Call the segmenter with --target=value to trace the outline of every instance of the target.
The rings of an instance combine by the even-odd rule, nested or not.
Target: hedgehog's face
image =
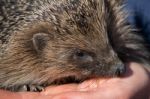
[[[47,45],[44,50],[43,49],[45,59],[44,63],[51,62],[51,61],[55,63],[56,63],[56,67],[58,67],[58,70],[64,74],[71,73],[69,74],[73,73],[77,74],[79,77],[80,75],[83,77],[101,76],[102,77],[117,76],[123,73],[124,71],[124,66],[120,59],[118,57],[114,50],[112,48],[109,42],[107,42],[108,37],[106,37],[100,40],[96,40],[96,38],[89,38],[83,35],[78,36],[74,35],[67,35],[69,36],[65,36],[62,38],[58,38],[58,40],[54,41],[48,41]]]
[[[36,33],[34,34],[32,39],[34,48],[41,59],[41,63],[44,70],[42,70],[43,74],[44,77],[51,82],[62,79],[67,79],[71,77],[72,79],[72,77],[78,80],[81,80],[93,77],[109,77],[121,75],[124,71],[124,64],[122,63],[113,49],[108,39],[107,34],[105,31],[97,31],[96,29],[92,29],[92,31],[87,31],[86,35],[81,31],[74,29],[68,30],[61,30],[58,34],[58,31],[54,29],[49,29],[53,27],[47,25],[43,26],[48,28],[47,29],[47,34],[46,32],[44,33],[40,31],[42,33]],[[45,32],[46,28],[43,29]]]
[[[82,1],[75,2],[67,1],[71,3],[67,4],[63,2],[59,5],[56,4],[54,7],[50,8],[44,10],[43,15],[44,20],[48,23],[46,26],[41,26],[44,27],[44,28],[33,36],[33,44],[36,50],[41,52],[40,53],[44,60],[43,61],[43,66],[47,66],[45,67],[50,69],[49,70],[47,68],[45,72],[48,72],[50,73],[44,73],[49,75],[53,74],[54,78],[58,78],[70,76],[74,76],[79,79],[80,79],[99,76],[104,77],[114,76],[122,74],[124,71],[124,65],[118,57],[111,45],[111,43],[108,37],[107,32],[108,32],[107,27],[109,23],[108,22],[107,18],[106,11],[103,0],[99,1],[98,0],[92,1],[89,0],[85,2],[84,0]],[[52,15],[48,16],[44,16],[45,14],[48,15],[49,12]],[[114,31],[109,30],[109,31],[114,32]],[[50,71],[54,71],[53,72],[49,72]],[[45,32],[46,30],[46,33],[42,33]],[[52,10],[47,10],[50,9]],[[115,22],[114,25],[116,24]]]

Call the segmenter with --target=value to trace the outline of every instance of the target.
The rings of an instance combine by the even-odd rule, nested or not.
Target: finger
[[[80,91],[88,91],[94,89],[96,89],[98,85],[98,84],[103,82],[107,80],[103,79],[101,79],[98,83],[98,80],[96,79],[93,79],[86,81],[80,84],[69,84],[58,86],[51,86],[46,88],[42,93],[43,94],[48,95],[49,94],[53,95],[67,92]]]
[[[0,90],[0,99],[21,99],[21,96],[19,95],[8,91]]]
[[[102,85],[106,83],[109,79],[107,78],[94,78],[96,79],[91,79],[84,82],[78,85],[78,91],[90,91],[94,90],[98,88]]]
[[[0,90],[0,99],[51,99],[52,96],[50,95],[43,95],[37,92],[12,92],[8,91]]]
[[[95,98],[91,97],[91,94],[87,92],[70,92],[68,93],[67,93],[56,95],[53,97],[51,98],[54,99],[93,99]],[[88,93],[88,97],[87,95]]]
[[[130,69],[129,71],[131,72],[128,74],[131,74],[126,76],[128,77],[123,78],[122,81],[127,84],[130,85],[137,85],[138,87],[134,89],[140,90],[138,89],[144,88],[147,84],[148,86],[150,81],[149,76],[146,71],[142,66],[142,65],[135,63],[131,63],[130,66],[129,70]]]
[[[60,94],[53,97],[51,98],[54,99],[128,99],[126,95],[125,97],[125,93],[123,96],[122,94],[118,92],[112,93],[113,92],[108,90],[106,91],[93,91],[79,92],[73,92],[64,94]]]
[[[65,85],[57,86],[52,86],[48,87],[42,92],[41,93],[45,95],[53,95],[67,92],[76,91],[77,91],[77,86],[79,85],[75,84],[69,84]]]
[[[52,97],[52,95],[44,95],[40,93],[34,92],[20,92],[19,94],[21,98],[14,98],[17,99],[51,99]],[[8,99],[10,99],[9,97]]]

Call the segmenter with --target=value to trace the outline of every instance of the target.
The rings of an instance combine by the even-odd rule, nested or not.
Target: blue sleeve
[[[142,34],[149,43],[150,43],[150,0],[127,0],[126,5],[126,7],[129,12],[129,16],[128,18],[130,23],[134,26],[140,29],[142,33]]]

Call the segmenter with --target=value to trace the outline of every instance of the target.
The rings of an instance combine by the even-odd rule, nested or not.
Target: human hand
[[[135,63],[131,63],[130,65],[129,63],[129,68],[127,68],[127,73],[121,78],[102,79],[98,78],[96,79],[92,79],[88,81],[83,82],[82,84],[76,85],[66,85],[55,87],[51,87],[47,88],[47,94],[52,95],[53,95],[52,99],[150,99],[150,72],[146,71],[140,64]]]
[[[36,92],[38,93],[32,92],[20,92],[16,93],[4,91],[0,91],[0,99],[28,99],[26,98],[31,99],[149,99],[150,97],[150,78],[148,73],[143,67],[138,64],[134,63],[132,63],[128,66],[130,67],[126,70],[129,71],[121,78],[117,78],[105,79],[97,78],[86,81],[80,84],[71,84],[59,86],[52,86],[45,89],[45,91],[41,92]]]

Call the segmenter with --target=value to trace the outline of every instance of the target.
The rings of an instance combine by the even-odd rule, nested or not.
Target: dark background
[[[126,3],[126,6],[125,7],[130,14],[128,15],[130,15],[128,19],[129,19],[129,21],[133,26],[137,27],[148,42],[150,45],[150,0],[128,0],[124,3]]]

